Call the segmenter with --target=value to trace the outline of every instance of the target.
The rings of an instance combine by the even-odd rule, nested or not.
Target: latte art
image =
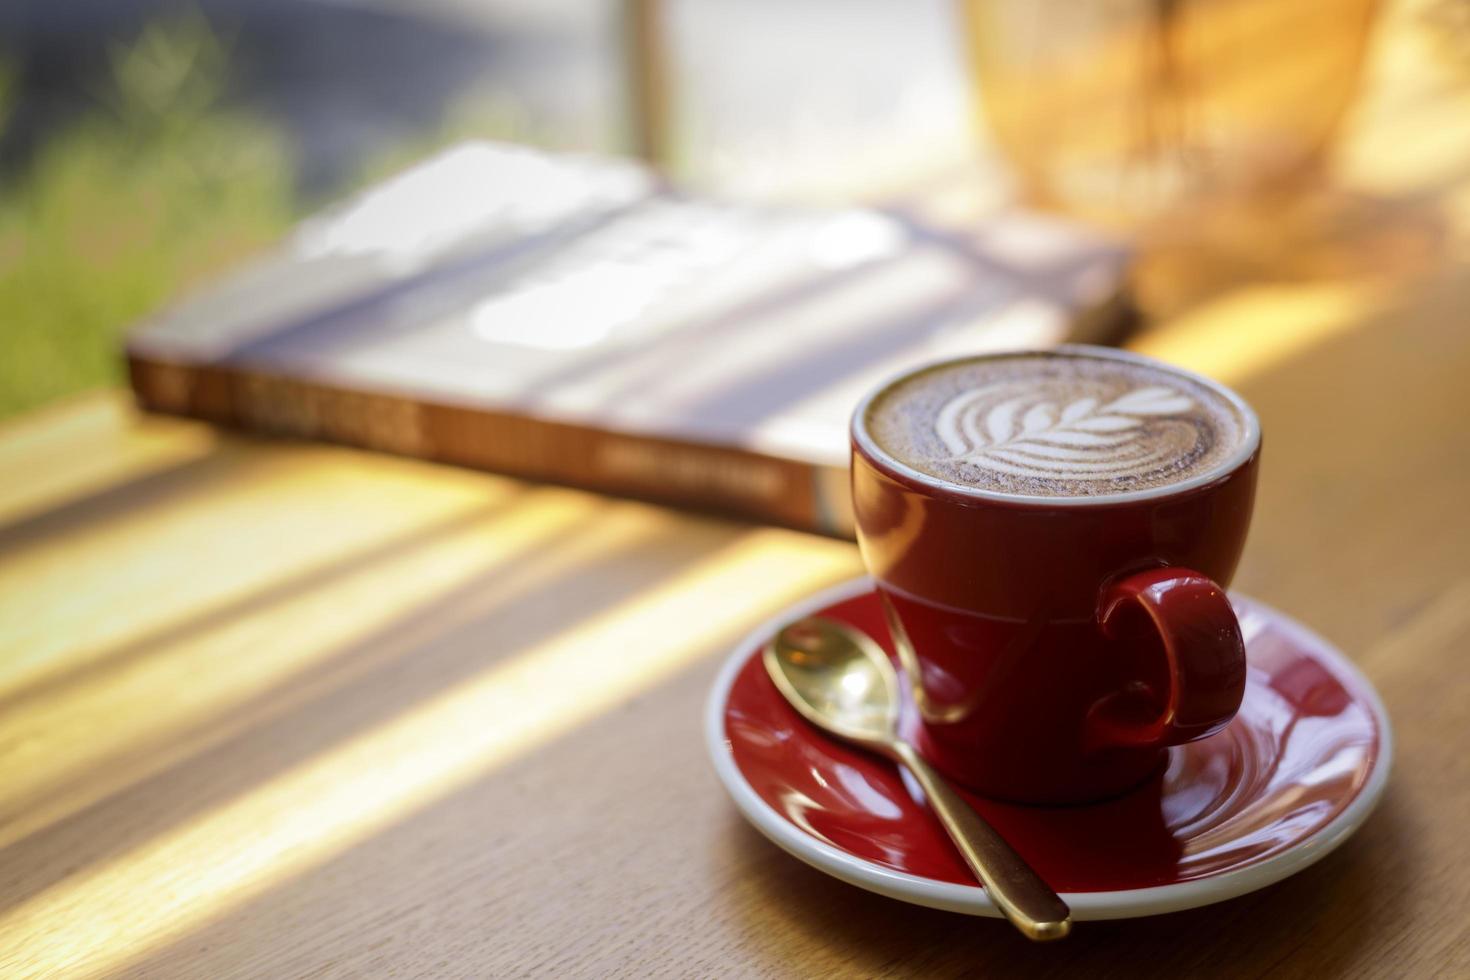
[[[1026,385],[1002,382],[959,394],[943,405],[935,421],[935,432],[957,461],[1007,474],[1057,480],[1095,480],[1100,477],[1119,479],[1145,474],[1186,455],[1194,448],[1198,435],[1194,426],[1185,421],[1167,421],[1145,431],[1144,418],[1181,414],[1195,407],[1194,401],[1177,390],[1162,386],[1136,388],[1103,404],[1096,396],[1075,397],[1074,385]]]
[[[917,470],[957,484],[1021,495],[1082,496],[1126,492],[1174,484],[1211,471],[1239,450],[1250,432],[1242,412],[1226,395],[1195,378],[1140,359],[1060,351],[985,357],[939,366],[902,379],[875,398],[866,410],[865,426],[882,449]]]

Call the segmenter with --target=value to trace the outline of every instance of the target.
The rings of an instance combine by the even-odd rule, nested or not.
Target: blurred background
[[[213,0],[185,4],[166,0],[18,0],[0,6],[0,326],[8,353],[0,365],[0,414],[12,414],[79,389],[119,379],[118,331],[171,296],[279,239],[296,219],[437,149],[470,136],[515,141],[552,149],[638,151],[638,58],[659,58],[679,78],[679,105],[665,121],[676,136],[667,164],[687,182],[754,196],[849,197],[882,180],[943,166],[971,149],[963,72],[950,10],[937,1],[897,5],[878,0],[738,4],[705,0],[639,7],[600,0]],[[632,25],[651,13],[662,25],[656,53],[641,47]],[[857,138],[870,151],[862,168],[836,167]]]
[[[720,660],[757,623],[864,568],[852,543],[767,525],[842,531],[848,411],[892,357],[968,352],[1009,337],[995,327],[1051,328],[1048,310],[1119,310],[1129,349],[1217,377],[1250,400],[1269,435],[1251,541],[1235,584],[1339,643],[1379,689],[1397,728],[1391,793],[1355,842],[1302,877],[1222,909],[1099,927],[1047,960],[1052,972],[1363,974],[1465,963],[1466,846],[1470,519],[1470,385],[1470,0],[0,0],[0,976],[356,976],[453,970],[473,976],[763,973],[1004,972],[1024,954],[964,917],[897,906],[834,883],[761,843],[716,789],[695,722]],[[697,518],[631,495],[757,516],[761,524]],[[165,410],[272,434],[243,437]],[[456,180],[423,183],[433,154]]]
[[[1144,252],[1136,275],[1145,304],[1172,313],[1226,282],[1252,277],[1401,273],[1444,245],[1436,217],[1372,188],[1340,191],[1343,135],[1363,112],[1402,113],[1405,107],[1374,107],[1373,37],[1386,16],[1413,21],[1411,56],[1441,63],[1439,98],[1464,99],[1470,61],[1470,2],[1441,0],[1384,7],[1373,0],[1071,3],[1060,0],[756,0],[421,0],[11,0],[0,9],[0,417],[120,378],[119,332],[170,298],[278,241],[298,219],[436,149],[469,137],[646,157],[681,185],[754,200],[883,201],[963,170],[976,194],[1023,199],[1120,232]],[[1466,164],[1466,149],[1446,133],[1452,166]]]

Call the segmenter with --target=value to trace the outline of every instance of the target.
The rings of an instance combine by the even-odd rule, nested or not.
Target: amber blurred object
[[[980,106],[992,137],[1010,163],[1028,201],[1139,237],[1144,255],[1193,251],[1202,240],[1224,256],[1261,240],[1260,224],[1281,228],[1295,220],[1294,205],[1319,193],[1332,143],[1355,96],[1378,4],[1372,0],[961,0]],[[1310,224],[1322,209],[1315,204],[1301,220]]]

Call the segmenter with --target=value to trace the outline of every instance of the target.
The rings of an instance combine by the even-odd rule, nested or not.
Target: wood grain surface
[[[1267,438],[1257,517],[1237,587],[1296,615],[1342,647],[1380,688],[1398,732],[1396,767],[1384,804],[1339,852],[1279,886],[1211,908],[1137,921],[1081,924],[1066,943],[1033,947],[1001,923],[911,907],[840,884],[786,856],[743,823],[707,765],[698,725],[702,700],[722,656],[741,633],[807,592],[860,571],[856,549],[843,543],[335,448],[241,438],[187,422],[138,417],[120,392],[89,396],[0,427],[0,977],[723,976],[1470,976],[1470,328],[1470,100],[1466,76],[1430,67],[1411,7],[1397,8],[1341,166],[1355,188],[1384,204],[1351,245],[1422,257],[1410,275],[1236,284],[1139,338],[1135,347],[1222,377],[1258,407]]]

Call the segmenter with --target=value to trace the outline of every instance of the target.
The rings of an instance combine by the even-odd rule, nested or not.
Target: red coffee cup
[[[1236,407],[1245,426],[1240,445],[1222,464],[1196,478],[1154,488],[1086,497],[1023,496],[952,483],[920,472],[885,452],[866,430],[870,404],[908,373],[879,388],[858,405],[852,425],[852,482],[859,546],[881,598],[922,722],[918,746],[927,757],[956,780],[988,796],[1028,803],[1079,803],[1118,794],[1144,781],[1162,764],[1166,748],[1219,732],[1236,713],[1244,693],[1246,664],[1241,631],[1225,590],[1239,561],[1249,526],[1259,462],[1260,428],[1255,414],[1237,394],[1210,380],[1135,355],[1106,349],[1074,347],[1063,353],[1140,362],[1213,389]]]

